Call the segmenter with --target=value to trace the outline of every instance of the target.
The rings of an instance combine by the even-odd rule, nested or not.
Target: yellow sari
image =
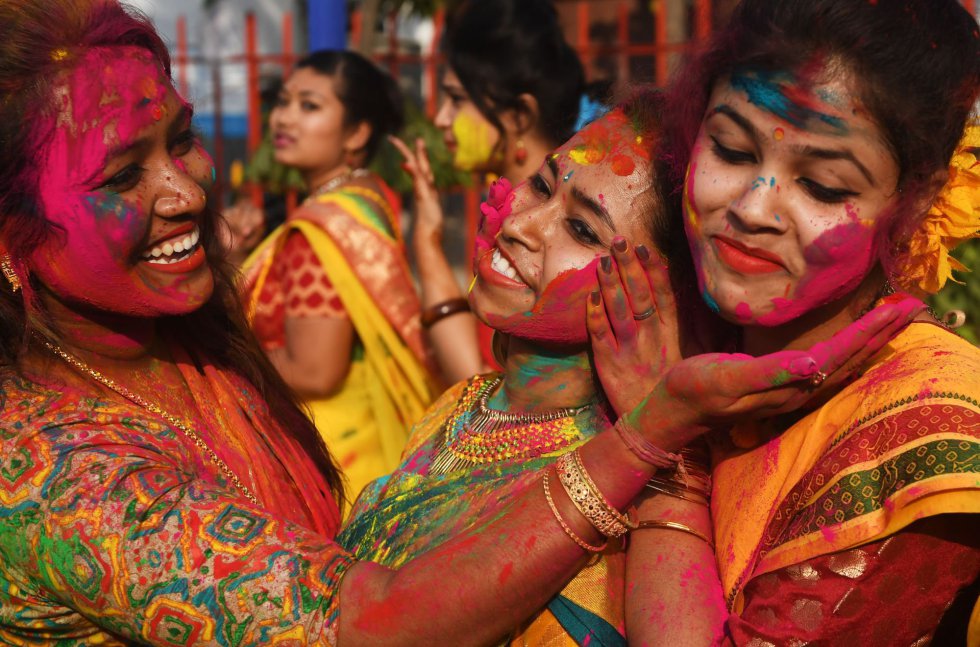
[[[914,323],[875,356],[863,374],[820,407],[783,431],[775,429],[772,436],[761,440],[758,429],[745,424],[732,431],[730,445],[719,449],[715,462],[712,512],[722,584],[730,607],[737,615],[744,606],[742,591],[751,579],[810,559],[883,539],[924,517],[950,513],[980,513],[980,349],[934,324]],[[980,639],[980,607],[975,607],[970,629],[972,646]]]
[[[380,193],[358,186],[348,186],[310,199],[250,255],[243,267],[250,317],[254,316],[256,302],[278,253],[291,233],[300,232],[311,246],[344,307],[357,334],[358,344],[349,372],[340,388],[333,395],[307,402],[317,428],[345,474],[352,498],[369,482],[397,467],[409,431],[431,402],[434,384],[419,322],[420,308],[391,205]]]

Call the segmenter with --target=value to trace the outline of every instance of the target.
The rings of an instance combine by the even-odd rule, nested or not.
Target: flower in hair
[[[911,237],[907,249],[899,259],[895,281],[906,289],[917,288],[928,293],[938,292],[949,278],[953,280],[952,270],[969,271],[969,269],[950,255],[949,251],[966,240],[980,236],[980,134],[980,123],[971,123],[966,129],[963,137],[950,163],[948,180],[935,199],[923,221]]]

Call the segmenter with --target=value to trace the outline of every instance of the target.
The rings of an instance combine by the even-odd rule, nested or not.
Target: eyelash
[[[828,204],[839,204],[859,194],[851,190],[829,188],[808,178],[803,177],[796,180],[814,200]],[[712,149],[715,155],[725,162],[731,164],[753,163],[756,157],[750,153],[734,150],[722,145],[712,136]]]
[[[570,217],[565,220],[574,239],[586,245],[593,246],[601,246],[602,242],[595,233],[590,226],[580,219]]]
[[[108,189],[115,193],[121,193],[131,189],[140,181],[145,168],[138,164],[132,163],[123,168],[98,187],[98,189]],[[187,129],[178,134],[170,145],[170,149],[175,157],[182,157],[192,151],[199,140],[197,132],[193,129]]]
[[[551,188],[547,182],[540,173],[536,173],[531,179],[530,185],[533,191],[537,194],[546,197],[551,197],[552,193]]]

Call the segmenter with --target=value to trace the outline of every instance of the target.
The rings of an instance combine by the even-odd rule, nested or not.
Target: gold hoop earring
[[[0,260],[0,270],[10,285],[13,292],[16,293],[21,289],[22,285],[19,277],[13,267],[11,258],[9,254],[4,254]]]

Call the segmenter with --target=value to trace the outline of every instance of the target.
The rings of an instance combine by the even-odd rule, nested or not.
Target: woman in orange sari
[[[677,196],[703,300],[725,320],[740,327],[742,352],[756,355],[817,346],[898,289],[920,295],[937,291],[956,266],[947,250],[980,230],[980,134],[969,118],[980,89],[978,23],[954,0],[880,0],[876,2],[744,0],[704,54],[683,70],[673,91],[672,142],[665,156],[684,188]],[[724,631],[726,644],[844,643],[849,644],[959,644],[980,642],[980,609],[976,585],[980,565],[980,351],[925,314],[894,337],[849,380],[829,371],[814,374],[815,389],[797,412],[739,424],[712,438],[715,449],[711,514],[723,600],[730,612]],[[656,560],[634,563],[636,606],[633,625],[675,645],[685,640],[662,632],[680,623],[658,610],[656,600],[664,569]],[[671,370],[652,392],[644,415],[628,415],[632,424],[663,423],[664,400],[684,383]],[[686,407],[670,410],[677,420],[726,396],[706,389]],[[631,549],[656,551],[654,533],[638,534]],[[690,561],[684,567],[709,574],[710,564]],[[636,382],[636,372],[626,369],[622,381]],[[629,367],[636,357],[619,357]],[[677,520],[669,510],[662,520]]]
[[[364,169],[386,136],[401,127],[401,96],[393,80],[354,52],[318,51],[301,60],[284,84],[270,120],[277,160],[303,172],[311,196],[249,256],[243,268],[251,323],[270,359],[290,386],[304,398],[331,453],[338,459],[354,496],[367,482],[394,469],[411,425],[421,416],[432,396],[430,365],[421,332],[419,305],[401,238],[397,198],[380,178]]]

